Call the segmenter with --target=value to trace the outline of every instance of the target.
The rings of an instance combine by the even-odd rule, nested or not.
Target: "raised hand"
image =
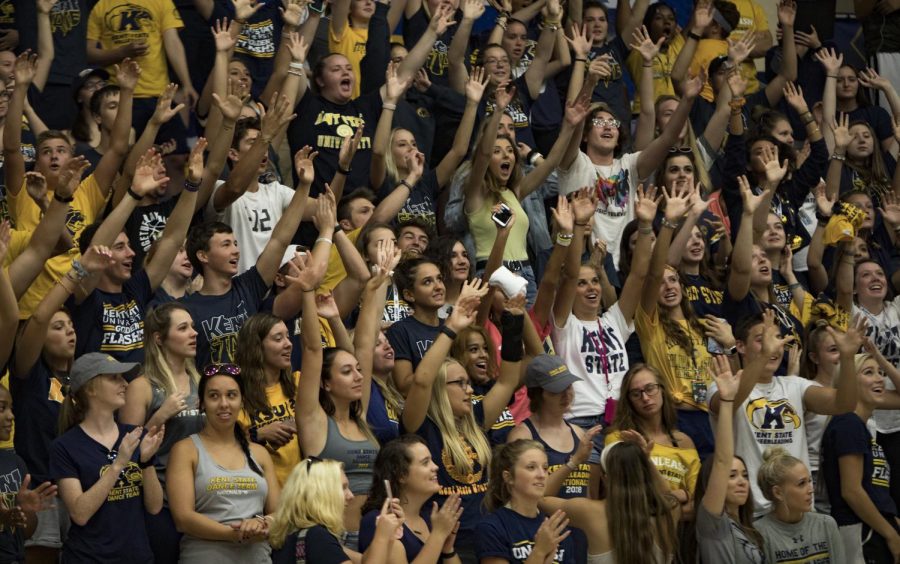
[[[838,71],[843,63],[843,55],[838,53],[832,48],[824,48],[817,51],[814,56],[824,67],[827,75],[834,76],[836,77]]]
[[[590,259],[590,263],[600,273],[605,267],[605,259],[608,253],[608,246],[606,241],[600,240],[595,240],[591,248]]]
[[[431,534],[435,535],[440,538],[445,538],[450,536],[456,530],[458,523],[463,511],[460,498],[458,494],[452,494],[443,501],[439,509],[437,502],[433,502],[431,514]]]
[[[485,91],[486,86],[489,81],[489,77],[482,67],[474,67],[469,75],[465,88],[465,92],[467,101],[476,103],[480,102]],[[480,5],[480,0],[476,0]]]
[[[571,531],[567,530],[569,522],[569,519],[563,511],[559,510],[552,515],[544,520],[537,532],[535,538],[535,542],[533,550],[546,558],[555,554],[560,543],[570,535]]]
[[[409,154],[405,157],[406,161],[406,165],[409,172],[408,177],[416,182],[409,182],[414,186],[420,180],[424,173],[425,155],[417,150],[416,152]]]
[[[729,58],[735,65],[739,65],[744,62],[756,46],[756,38],[753,29],[747,31],[740,39],[736,40],[729,39],[727,52]]]
[[[423,93],[427,92],[432,84],[427,72],[424,68],[419,68],[416,72],[414,76],[413,83],[414,87],[419,91]]]
[[[200,137],[191,152],[188,158],[186,180],[194,184],[199,184],[202,179],[204,167],[204,153],[207,147],[207,138]]]
[[[157,452],[164,438],[165,424],[158,427],[154,426],[149,428],[140,442],[140,460],[143,464],[149,462]]]
[[[571,206],[574,216],[576,225],[585,224],[591,221],[597,209],[597,201],[596,197],[592,192],[590,188],[583,188],[572,194]]]
[[[464,282],[458,298],[457,303],[446,323],[448,327],[457,333],[473,324],[477,315],[477,311],[482,299],[490,289],[488,285],[478,278]]]
[[[313,260],[309,254],[298,254],[292,262],[299,272],[295,276],[291,275],[285,275],[286,281],[291,284],[297,284],[303,291],[308,292],[314,291],[318,288],[325,273],[327,264],[323,264],[319,261]]]
[[[702,326],[706,337],[710,337],[727,349],[735,345],[735,339],[733,335],[733,331],[731,326],[726,320],[711,315],[707,315],[700,320]]]
[[[53,8],[58,2],[58,0],[36,0],[36,6],[38,13],[43,14],[50,14]]]
[[[782,337],[780,328],[775,322],[774,310],[768,308],[763,315],[763,321],[764,327],[762,337],[761,357],[766,358],[781,357],[789,344],[795,340],[792,335]]]
[[[256,0],[232,0],[232,2],[235,14],[235,20],[246,22],[250,18],[266,4],[259,2]]]
[[[303,20],[304,10],[306,3],[299,0],[282,0],[283,7],[279,7],[280,14],[285,25],[295,27],[300,26]]]
[[[61,169],[58,175],[58,180],[55,194],[63,198],[68,198],[72,196],[78,188],[84,174],[90,166],[90,162],[84,156],[77,156],[69,159]]]
[[[277,92],[273,94],[269,107],[266,112],[260,104],[261,115],[260,134],[259,138],[265,142],[270,143],[280,132],[284,128],[297,116],[291,112],[290,104],[286,96],[280,96]]]
[[[782,27],[793,27],[796,19],[797,7],[794,0],[783,0],[778,4],[777,11],[778,20]]]
[[[696,98],[702,90],[703,86],[703,82],[699,76],[690,76],[683,81],[682,88],[682,94],[684,98],[691,99]]]
[[[836,119],[832,117],[832,121],[830,125],[833,135],[836,149],[841,149],[845,150],[851,142],[852,138],[849,132],[849,115],[842,112]]]
[[[155,109],[150,121],[156,126],[160,126],[168,122],[184,108],[184,104],[178,104],[172,108],[172,103],[178,90],[178,85],[174,83],[169,83],[162,93],[158,98]]]
[[[814,189],[814,194],[818,213],[826,217],[831,217],[833,214],[833,209],[837,199],[837,194],[830,198],[828,197],[825,181],[820,179],[820,181]]]
[[[602,56],[596,58],[591,61],[588,67],[588,76],[591,81],[596,83],[602,80],[608,80],[612,75],[612,66],[608,58]]]
[[[80,260],[82,267],[90,273],[95,273],[100,271],[115,263],[115,261],[112,257],[111,252],[108,247],[95,245],[90,247],[82,256]]]
[[[461,8],[462,8],[463,19],[474,21],[479,19],[486,9],[482,0],[463,0]]]
[[[701,183],[698,181],[694,188],[689,195],[688,210],[691,215],[698,217],[702,215],[708,208],[710,202],[703,198]]]
[[[809,109],[808,105],[803,95],[803,92],[801,87],[792,82],[788,82],[783,90],[783,94],[786,102],[800,115],[807,113]]]
[[[732,373],[730,363],[725,355],[715,355],[713,358],[713,374],[717,387],[720,400],[729,401],[734,399],[739,388],[742,371],[738,371],[736,374]]]
[[[333,226],[337,223],[336,212],[336,206],[335,195],[327,184],[326,189],[317,199],[317,209],[313,218],[313,222],[316,228],[320,230],[327,226]]]
[[[571,234],[574,229],[574,214],[571,206],[568,200],[564,195],[560,194],[557,200],[557,205],[555,208],[551,207],[551,212],[560,233]]]
[[[152,148],[139,158],[133,177],[131,189],[137,194],[143,197],[158,189],[165,183],[169,181],[169,177],[163,176],[157,179],[157,171],[164,170],[162,163],[162,157]]]
[[[13,75],[16,86],[25,87],[31,84],[35,75],[38,56],[30,50],[26,50],[17,57],[13,69]]]
[[[861,316],[855,316],[846,331],[839,331],[830,326],[825,327],[828,334],[832,336],[839,351],[842,356],[851,356],[856,354],[864,344],[866,340],[865,336],[867,323],[865,318]]]
[[[313,151],[310,146],[303,146],[294,156],[294,162],[298,177],[299,183],[310,187],[315,177],[315,172],[313,162],[318,153]]]
[[[365,123],[361,120],[352,136],[348,136],[343,139],[339,152],[339,166],[344,170],[350,170],[352,162],[358,148],[360,140],[363,134]]]
[[[136,61],[130,58],[126,58],[119,64],[114,66],[116,81],[119,87],[122,89],[134,90],[140,77],[141,72],[141,68]]]
[[[641,55],[645,63],[651,63],[658,54],[663,43],[666,39],[665,35],[661,36],[658,41],[654,43],[645,25],[635,29],[632,35],[631,49],[638,51]]]
[[[882,216],[884,221],[891,226],[896,226],[900,225],[900,198],[892,191],[886,191],[881,198],[881,205],[878,209]]]
[[[766,181],[771,185],[778,186],[787,173],[788,169],[788,160],[786,159],[779,165],[777,147],[766,145],[763,148],[760,158],[765,170]]]
[[[565,114],[565,118],[567,123],[573,126],[577,126],[583,123],[590,113],[591,99],[589,93],[581,92],[575,100],[566,103]]]
[[[680,221],[690,208],[690,203],[694,188],[688,184],[673,186],[670,190],[663,187],[663,194],[666,204],[665,212],[664,213],[666,220],[674,223]]]
[[[496,86],[494,93],[496,107],[496,111],[503,111],[509,105],[516,93],[516,87],[506,80]]]
[[[728,85],[734,99],[742,98],[748,86],[747,81],[743,76],[739,68],[735,67],[728,72],[727,79]]]
[[[26,192],[41,209],[45,209],[48,204],[47,198],[48,192],[46,178],[39,172],[34,171],[25,173],[25,182]]]
[[[652,223],[656,216],[659,203],[662,198],[662,194],[658,194],[657,186],[651,184],[645,189],[643,184],[639,184],[636,192],[635,209],[635,215],[640,223]]]
[[[592,43],[592,32],[587,25],[580,26],[573,22],[571,30],[572,37],[564,36],[572,50],[576,58],[586,59],[590,51]]]
[[[328,291],[329,292],[320,293],[316,295],[316,308],[318,316],[327,319],[340,316],[339,311],[332,292]]]
[[[699,0],[694,10],[693,19],[692,31],[698,35],[702,36],[704,31],[707,29],[712,22],[713,18],[713,8],[711,0]]]
[[[738,179],[738,183],[743,205],[743,211],[745,215],[752,215],[761,204],[767,194],[764,192],[759,195],[755,195],[751,188],[748,180],[745,175],[741,175]]]
[[[795,30],[795,42],[799,45],[815,51],[821,47],[822,45],[821,41],[814,26],[810,26],[811,31],[807,33],[799,30]]]
[[[215,104],[225,119],[231,122],[238,121],[243,107],[243,103],[240,96],[235,93],[241,89],[239,82],[233,79],[229,81],[229,94],[222,98],[217,94],[213,92],[212,96]]]
[[[377,242],[376,255],[376,262],[372,267],[372,275],[371,282],[377,287],[389,282],[394,273],[394,270],[399,263],[402,256],[402,252],[393,240],[380,240]]]
[[[303,35],[295,31],[290,31],[286,39],[288,49],[291,55],[292,62],[300,64],[304,63],[309,47]]]
[[[236,44],[236,40],[231,34],[229,29],[230,25],[228,18],[222,18],[216,20],[211,28],[211,32],[214,38],[215,47],[217,52],[229,52]]]
[[[455,10],[453,7],[448,4],[442,3],[438,9],[436,10],[429,23],[429,27],[435,32],[438,37],[442,36],[450,26],[456,23],[453,18]]]
[[[403,96],[410,85],[412,81],[411,76],[408,80],[403,80],[398,76],[399,63],[390,62],[386,71],[385,94],[385,102],[396,104]]]
[[[504,301],[504,311],[508,312],[513,315],[520,316],[526,314],[526,297],[524,293],[519,294],[519,295],[508,298]]]
[[[875,69],[868,67],[858,73],[858,79],[860,84],[866,87],[882,91],[892,88],[892,86],[889,80],[879,75]]]

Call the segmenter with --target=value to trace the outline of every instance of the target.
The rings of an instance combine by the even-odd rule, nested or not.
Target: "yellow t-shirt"
[[[706,336],[690,329],[686,320],[679,322],[681,326],[692,338],[694,351],[693,355],[667,338],[659,318],[658,310],[651,315],[644,311],[640,304],[635,313],[634,322],[646,363],[656,368],[660,371],[676,401],[704,411],[708,411],[706,400],[707,392],[712,383],[712,357],[706,349]]]
[[[665,53],[661,52],[656,56],[653,62],[653,70],[654,100],[664,95],[676,95],[671,77],[672,68],[685,43],[684,37],[680,33],[676,33],[672,39]],[[643,58],[637,50],[632,50],[626,60],[626,66],[633,80],[638,83],[642,74]],[[636,113],[640,112],[640,96],[635,96],[632,112]]]
[[[341,37],[336,36],[329,26],[329,51],[333,53],[338,53],[343,55],[351,62],[356,79],[353,89],[352,98],[356,98],[360,95],[361,79],[361,62],[366,53],[366,46],[368,35],[368,28],[356,28],[351,26],[348,22],[344,27]]]
[[[67,217],[66,229],[76,242],[83,228],[95,222],[100,216],[107,199],[93,174],[82,181],[74,194]],[[38,304],[58,280],[62,276],[71,268],[71,262],[80,256],[76,246],[66,253],[50,258],[46,263],[42,271],[19,301],[20,319],[30,318],[32,313]],[[41,220],[41,211],[28,195],[23,182],[23,186],[17,195],[8,194],[9,210],[16,224],[18,230],[33,231]],[[48,196],[53,197],[52,191]]]
[[[10,435],[9,440],[4,441],[0,441],[0,449],[14,449],[15,421],[13,421],[12,425],[12,429]],[[7,369],[0,378],[0,384],[8,390],[9,390],[9,372]]]
[[[147,98],[159,96],[165,89],[169,81],[167,59],[163,42],[164,31],[183,27],[182,20],[172,0],[100,0],[91,11],[88,21],[87,38],[89,42],[99,42],[101,47],[106,50],[114,49],[132,42],[144,42],[148,48],[147,54],[136,59],[142,70],[134,95],[137,98]],[[111,76],[115,78],[114,67],[108,67]]]
[[[709,64],[713,59],[723,55],[727,55],[728,45],[727,41],[716,39],[702,39],[699,43],[689,68],[689,75],[696,76],[702,72],[705,76],[708,70]],[[747,94],[752,93],[749,87],[751,83],[755,86],[754,91],[758,90],[758,82],[756,79],[756,69],[751,63],[749,67],[746,65],[742,65],[741,70],[742,76],[747,80],[748,86]],[[708,101],[713,102],[714,98],[713,91],[708,79],[704,84],[701,92],[701,96]]]
[[[332,291],[347,275],[345,268],[336,245],[332,245],[325,276],[320,287],[324,291]],[[346,233],[349,240],[355,244],[359,235],[361,228]]]
[[[740,18],[738,26],[729,36],[730,40],[735,41],[743,37],[746,32],[752,29],[757,32],[769,32],[768,18],[764,10],[756,0],[731,0],[736,6],[740,13]],[[752,59],[748,59],[742,65],[742,74],[747,78],[748,82],[746,94],[752,94],[759,90],[760,85],[756,77],[757,69],[755,64]]]
[[[526,239],[529,226],[529,220],[515,194],[510,189],[503,189],[500,193],[500,199],[510,207],[516,218],[510,234],[504,251],[503,260],[514,260],[527,261]],[[492,219],[492,207],[490,195],[488,196],[481,207],[472,213],[466,212],[470,231],[475,241],[477,260],[486,260],[489,256],[497,235],[497,226]]]
[[[266,387],[266,398],[271,410],[269,414],[261,413],[254,417],[252,423],[245,409],[241,411],[238,421],[244,430],[256,429],[278,421],[287,421],[293,425],[295,413],[295,399],[286,397],[279,382],[274,385]],[[272,457],[279,482],[282,485],[301,458],[299,441],[296,437],[276,450],[267,445],[266,448]],[[300,372],[293,372],[294,385],[298,386]]]
[[[650,458],[660,474],[667,482],[672,491],[682,489],[686,491],[692,496],[694,492],[701,465],[700,459],[696,449],[675,447],[654,443]],[[605,444],[608,445],[613,442],[621,439],[618,430],[608,434],[605,439]]]

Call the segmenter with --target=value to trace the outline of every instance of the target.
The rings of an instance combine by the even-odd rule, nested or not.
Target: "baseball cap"
[[[104,68],[86,68],[79,72],[72,85],[72,96],[77,102],[78,93],[90,77],[97,77],[105,81],[110,80],[110,75]]]
[[[69,373],[70,387],[70,392],[75,393],[95,377],[106,374],[120,374],[128,380],[137,374],[140,368],[140,363],[123,363],[104,353],[93,352],[82,355],[75,361]]]
[[[559,393],[563,391],[575,382],[583,380],[571,372],[561,358],[555,355],[541,354],[533,359],[529,364],[526,370],[525,382],[526,388],[542,388],[552,393]]]

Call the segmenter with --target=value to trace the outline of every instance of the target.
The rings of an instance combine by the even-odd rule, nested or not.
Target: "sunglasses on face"
[[[210,377],[218,375],[224,375],[237,376],[241,374],[241,370],[238,365],[227,363],[215,363],[206,366],[203,373],[205,377]]]
[[[605,127],[620,128],[621,122],[617,119],[593,118],[591,124],[592,122],[593,127],[601,128]]]

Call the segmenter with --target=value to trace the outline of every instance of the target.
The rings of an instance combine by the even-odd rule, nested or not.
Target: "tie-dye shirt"
[[[618,264],[621,235],[627,223],[634,218],[634,203],[637,186],[640,180],[636,169],[639,152],[625,154],[615,159],[611,165],[595,165],[585,153],[580,151],[568,170],[560,169],[559,180],[559,189],[561,194],[569,194],[585,187],[590,187],[598,196],[597,214],[593,226],[593,240],[606,241],[615,264]]]

